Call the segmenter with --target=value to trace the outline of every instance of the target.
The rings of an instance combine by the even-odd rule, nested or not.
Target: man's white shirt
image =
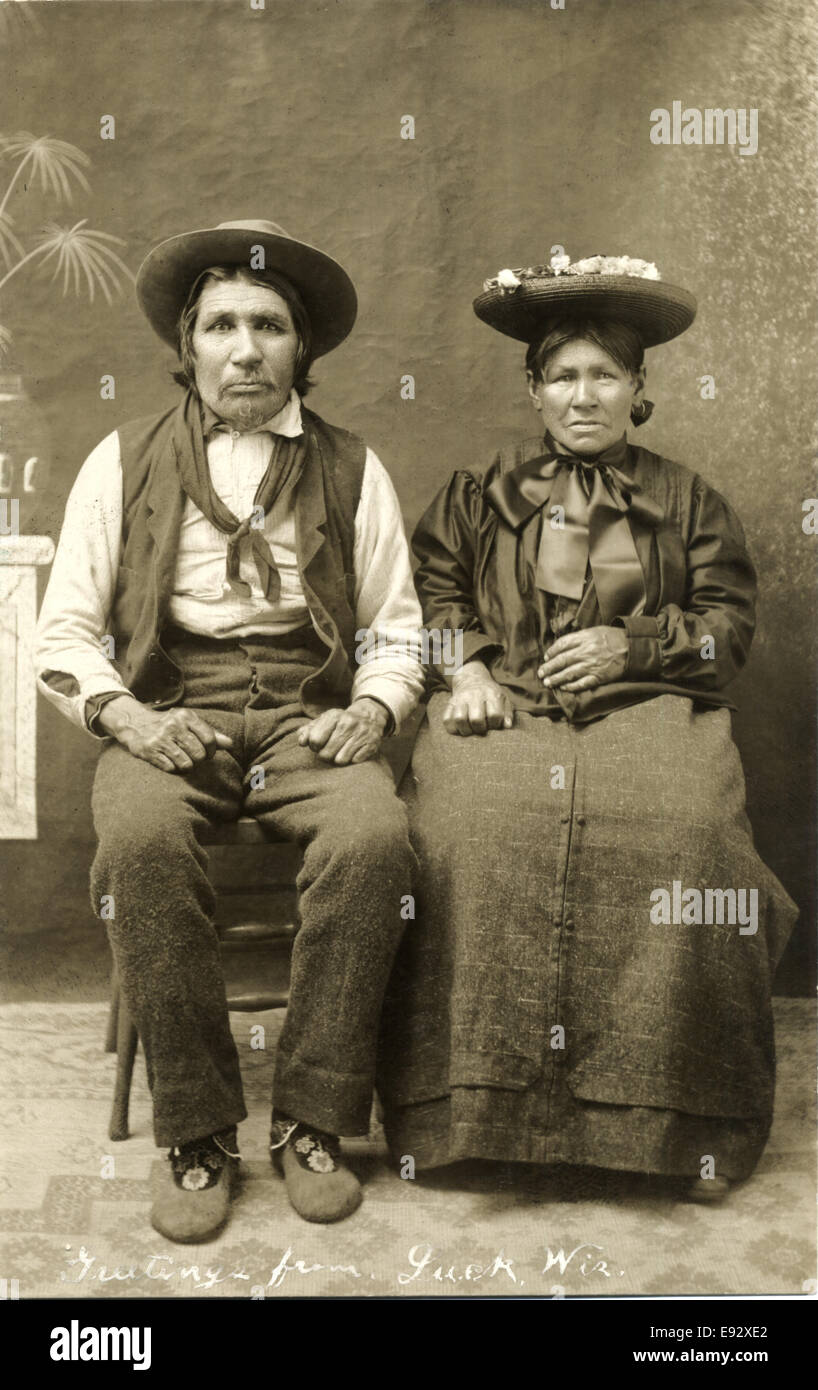
[[[36,665],[38,688],[73,722],[86,729],[85,704],[91,697],[126,687],[106,654],[108,629],[122,553],[123,484],[117,432],[103,439],[84,462],[68,498],[62,531],[38,623]],[[351,699],[370,695],[388,705],[397,728],[414,708],[423,689],[423,672],[418,660],[422,615],[414,587],[399,502],[388,474],[371,448],[367,450],[354,531],[355,608],[357,628],[371,633],[355,673]],[[280,635],[312,621],[300,581],[297,557],[294,498],[291,493],[265,515],[263,530],[281,577],[281,597],[273,604],[265,597],[251,553],[242,554],[239,576],[250,585],[251,595],[243,597],[225,585],[227,536],[214,527],[189,498],[185,498],[169,619],[190,632],[209,637],[239,638],[257,634]],[[302,433],[300,398],[293,390],[283,408],[258,430],[245,434],[229,429],[212,432],[205,444],[214,491],[238,518],[250,515],[256,490],[270,462],[274,433],[294,437]],[[42,679],[48,673],[60,673],[52,684]]]

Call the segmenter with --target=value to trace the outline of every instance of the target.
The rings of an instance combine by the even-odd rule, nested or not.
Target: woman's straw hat
[[[696,318],[696,300],[690,292],[661,280],[654,264],[630,258],[595,256],[572,264],[566,255],[554,257],[549,265],[502,271],[484,283],[484,290],[472,303],[477,316],[496,330],[528,344],[542,337],[551,321],[567,318],[611,319],[635,328],[644,348],[666,342],[684,332]]]

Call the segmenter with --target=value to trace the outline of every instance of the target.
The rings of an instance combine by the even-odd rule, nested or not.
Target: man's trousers
[[[209,824],[251,813],[273,832],[303,846],[303,864],[297,879],[301,922],[292,952],[290,1000],[276,1055],[273,1095],[278,1110],[329,1132],[350,1135],[367,1133],[374,1077],[376,1044],[382,999],[402,929],[401,898],[410,893],[414,858],[409,844],[406,814],[383,759],[339,767],[298,745],[297,733],[308,720],[299,701],[300,684],[323,660],[324,650],[310,627],[284,636],[218,640],[167,630],[163,645],[186,679],[183,702],[234,742],[186,772],[163,772],[106,739],[95,777],[92,812],[99,843],[91,874],[92,903],[98,915],[106,897],[109,935],[122,989],[143,1045],[154,1108],[155,1138],[160,1146],[177,1145],[235,1124],[246,1117],[237,1052],[230,1030],[203,836]]]

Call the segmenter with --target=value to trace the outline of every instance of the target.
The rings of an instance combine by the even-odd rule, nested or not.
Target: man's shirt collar
[[[296,390],[292,387],[287,400],[279,411],[254,430],[241,433],[255,434],[264,432],[293,438],[303,434],[303,425],[301,415],[301,400]],[[232,427],[218,416],[205,402],[200,400],[200,406],[204,439],[208,440],[214,433],[223,432],[231,433]]]

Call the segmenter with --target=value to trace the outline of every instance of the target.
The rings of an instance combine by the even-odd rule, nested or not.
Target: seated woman
[[[466,1158],[583,1165],[677,1176],[689,1196],[711,1201],[754,1170],[769,1132],[775,1079],[770,982],[796,915],[794,905],[755,851],[745,810],[744,781],[724,688],[745,663],[754,630],[755,576],[739,522],[728,503],[694,471],[628,442],[625,426],[648,418],[643,350],[684,332],[696,315],[693,296],[660,280],[656,267],[624,257],[569,264],[566,256],[547,267],[501,272],[475,301],[475,313],[495,329],[529,343],[525,375],[545,433],[501,450],[484,477],[458,471],[424,514],[414,538],[425,624],[442,633],[441,654],[463,645],[459,670],[437,667],[437,685],[414,754],[409,802],[420,868],[415,919],[404,936],[384,1014],[379,1084],[390,1148],[424,1169]]]

